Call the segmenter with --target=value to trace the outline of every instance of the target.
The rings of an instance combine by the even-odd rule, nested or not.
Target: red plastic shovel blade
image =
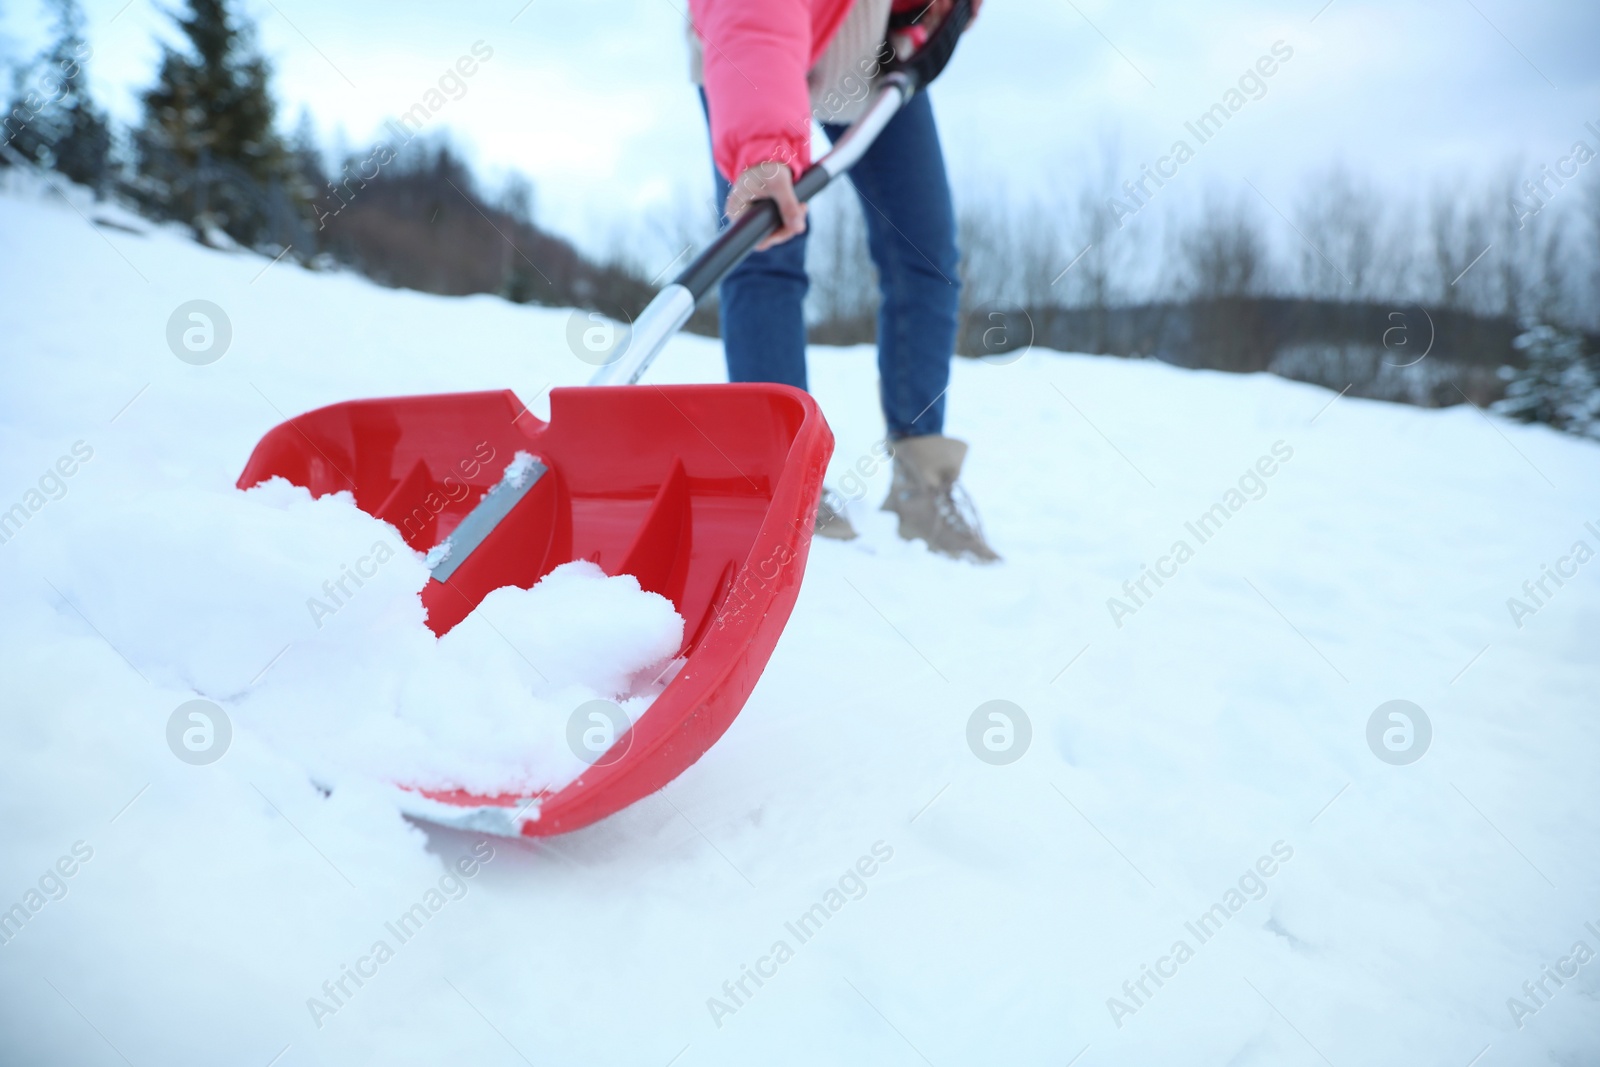
[[[476,796],[458,791],[421,791],[420,817],[497,832],[541,836],[579,829],[659,789],[698,759],[731,724],[764,669],[798,594],[832,436],[814,400],[802,391],[773,383],[569,388],[552,390],[550,421],[536,419],[510,390],[353,401],[310,411],[272,429],[259,442],[237,484],[243,489],[278,475],[319,495],[350,490],[358,507],[394,525],[411,548],[427,552],[451,535],[520,451],[533,454],[548,469],[443,582],[431,579],[423,593],[430,628],[442,635],[467,616],[490,591],[508,585],[530,587],[554,567],[578,558],[594,561],[608,574],[634,574],[643,588],[668,597],[685,620],[684,665],[647,711],[578,779],[541,797]]]

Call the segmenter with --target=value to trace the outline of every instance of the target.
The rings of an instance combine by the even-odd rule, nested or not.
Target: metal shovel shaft
[[[599,368],[590,381],[590,385],[635,385],[671,337],[687,322],[698,302],[765,238],[780,228],[781,220],[776,205],[770,200],[757,200],[654,298],[633,322],[627,342],[619,359]],[[898,111],[911,99],[917,89],[914,78],[896,70],[876,81],[864,114],[841,135],[830,151],[808,168],[794,185],[799,201],[808,201],[857,162]]]

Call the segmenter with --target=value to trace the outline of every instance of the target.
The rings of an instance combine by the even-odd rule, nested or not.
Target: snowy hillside
[[[958,362],[949,431],[973,443],[967,479],[1003,565],[953,564],[899,541],[877,506],[887,486],[870,351],[816,349],[812,383],[838,439],[830,482],[851,493],[860,541],[816,543],[797,608],[761,684],[730,732],[665,792],[585,831],[535,844],[426,828],[401,819],[387,795],[353,781],[325,795],[310,780],[313,761],[237,715],[227,753],[209,766],[175,759],[166,728],[176,707],[201,695],[234,709],[301,658],[298,715],[337,724],[378,680],[417,670],[409,645],[371,622],[370,640],[258,656],[241,643],[241,590],[268,590],[251,530],[185,519],[239,502],[232,485],[258,437],[291,414],[353,397],[511,387],[541,415],[547,388],[588,379],[566,342],[568,313],[482,298],[444,299],[205,248],[127,217],[137,234],[87,221],[101,209],[14,190],[0,200],[0,511],[10,515],[0,552],[0,1049],[5,1065],[720,1064],[1434,1065],[1595,1064],[1600,1048],[1600,447],[1462,408],[1432,411],[1355,400],[1287,381],[1038,351],[1005,365]],[[200,366],[174,357],[167,321],[191,299],[223,308],[232,333],[221,359]],[[655,381],[717,380],[716,343],[677,339],[651,374]],[[1414,763],[1396,763],[1374,711],[1394,699],[1414,702]],[[1014,762],[991,762],[980,704],[1014,702]],[[280,590],[291,613],[316,592],[294,579]]]

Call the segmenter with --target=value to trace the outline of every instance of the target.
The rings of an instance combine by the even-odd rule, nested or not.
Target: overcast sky
[[[990,185],[1016,193],[1073,186],[1101,145],[1116,137],[1127,178],[1184,138],[1197,150],[1164,197],[1179,197],[1248,176],[1272,202],[1291,203],[1304,173],[1341,159],[1397,190],[1420,188],[1453,174],[1486,171],[1517,155],[1531,176],[1582,137],[1600,147],[1584,121],[1600,124],[1600,4],[1530,0],[1341,0],[1280,3],[1161,0],[1138,4],[1091,0],[990,0],[933,94],[957,191],[970,196]],[[383,120],[407,111],[479,40],[494,53],[432,122],[452,129],[489,174],[517,167],[534,179],[540,221],[592,245],[616,238],[651,210],[709,194],[707,146],[697,100],[686,80],[683,0],[496,0],[459,6],[401,0],[246,0],[274,73],[286,128],[306,106],[330,141],[337,129],[354,145],[375,137]],[[136,116],[136,91],[152,79],[160,36],[172,37],[171,25],[151,0],[87,0],[93,87],[120,119]],[[1201,147],[1183,125],[1215,102],[1278,41],[1293,52],[1219,135]],[[42,13],[25,0],[0,13],[0,45],[11,59],[31,52],[42,40]]]

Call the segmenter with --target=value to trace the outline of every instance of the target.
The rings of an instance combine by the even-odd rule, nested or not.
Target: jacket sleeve
[[[695,28],[703,43],[703,79],[709,107],[713,156],[720,171],[731,181],[755,163],[773,159],[787,162],[796,178],[810,163],[810,107],[807,80],[813,41],[809,0],[773,0],[757,3],[746,0],[689,0]]]

